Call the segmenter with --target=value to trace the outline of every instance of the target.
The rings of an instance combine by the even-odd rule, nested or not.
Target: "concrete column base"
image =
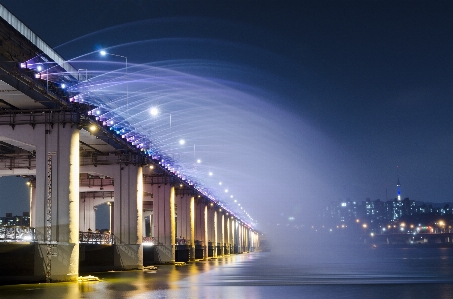
[[[154,259],[156,263],[163,264],[174,264],[176,260],[172,257],[175,256],[171,253],[174,252],[174,248],[170,248],[164,245],[155,245],[155,249],[154,254],[155,254]]]
[[[51,282],[59,282],[76,281],[78,277],[78,268],[79,246],[74,244],[59,244],[61,243],[53,245],[51,260],[51,274],[50,278]],[[46,279],[47,244],[38,244],[35,246],[34,273],[35,277],[43,278]]]
[[[114,255],[114,265],[115,269],[122,270],[143,269],[143,249],[141,244],[115,244]]]

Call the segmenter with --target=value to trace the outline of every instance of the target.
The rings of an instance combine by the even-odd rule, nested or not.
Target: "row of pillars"
[[[159,248],[158,261],[171,263],[175,261],[175,244],[177,233],[190,241],[191,247],[195,246],[195,240],[200,240],[206,248],[208,241],[236,246],[242,250],[254,246],[258,239],[257,234],[234,218],[209,203],[206,199],[192,196],[175,197],[175,186],[170,184],[144,184],[143,167],[131,164],[127,165],[123,164],[90,166],[80,166],[79,155],[79,128],[64,123],[42,124],[0,127],[0,136],[4,141],[13,140],[15,144],[23,143],[25,147],[33,146],[36,150],[36,182],[31,194],[31,223],[35,227],[39,248],[38,256],[42,257],[43,263],[35,266],[35,275],[42,275],[44,271],[48,281],[61,281],[74,280],[78,277],[79,259],[80,201],[80,188],[79,183],[80,173],[94,173],[106,175],[114,180],[113,232],[115,237],[115,267],[122,269],[139,269],[143,267],[143,211],[144,201],[153,201],[153,232]],[[144,194],[153,194],[153,198],[144,198]],[[18,174],[18,170],[11,169],[11,175]],[[178,216],[176,221],[176,206],[178,210]]]

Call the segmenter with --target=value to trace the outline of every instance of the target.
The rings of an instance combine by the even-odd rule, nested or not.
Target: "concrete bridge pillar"
[[[143,180],[142,167],[130,164],[110,165],[114,170],[113,176],[114,180],[114,219],[113,229],[114,233],[116,250],[114,258],[114,267],[122,269],[138,269],[143,268],[142,231],[143,205]]]
[[[193,261],[195,260],[195,197],[191,195],[189,206],[189,211],[190,217],[189,215],[190,227],[190,260]]]
[[[213,219],[214,217],[213,226],[214,233],[213,248],[213,257],[217,257],[218,253],[218,246],[217,248],[219,238],[218,233],[218,214],[216,209],[214,207],[213,209]]]
[[[237,244],[236,237],[237,236],[236,231],[236,225],[235,220],[232,216],[230,220],[230,240],[232,251],[231,253],[237,253],[237,249],[236,248]]]
[[[225,240],[225,216],[223,212],[219,212],[219,216],[218,227],[219,238],[218,242],[220,243],[220,255],[223,256],[225,255],[225,246],[224,248]]]
[[[207,259],[208,253],[208,237],[207,210],[207,206],[204,198],[197,198],[195,205],[195,239],[201,243],[196,244],[196,251],[202,249],[202,254],[196,254],[196,258]]]
[[[237,234],[237,241],[238,253],[242,253],[242,243],[243,245],[242,238],[242,227],[240,222],[236,221],[237,230],[236,228]]]
[[[95,221],[95,209],[94,211],[95,199],[92,197],[86,197],[82,196],[80,197],[79,206],[79,230],[85,232],[86,232],[90,229],[94,232],[96,228]]]
[[[237,235],[237,241],[238,253],[243,253],[243,241],[242,224],[238,221],[236,221],[236,223],[237,229],[236,227]]]
[[[186,194],[181,195],[177,195],[175,200],[176,202],[176,210],[177,214],[176,221],[176,234],[177,238],[181,238],[185,240],[187,245],[194,241],[191,238],[191,231],[190,210],[190,206],[192,195]]]
[[[216,257],[215,251],[216,245],[216,215],[214,205],[215,204],[211,203],[207,205],[207,227],[208,237],[207,235],[208,243],[208,257]],[[209,247],[209,244],[211,244],[211,247]]]
[[[176,222],[175,215],[175,187],[170,184],[145,184],[145,192],[153,194],[153,215],[154,237],[158,243],[156,247],[155,260],[160,263],[174,263],[175,261]]]
[[[226,254],[231,254],[231,228],[230,221],[230,217],[227,213],[227,215],[225,215],[225,239],[226,251],[227,249]]]
[[[141,166],[130,164],[114,164],[112,165],[83,166],[82,171],[86,173],[99,175],[101,174],[113,178],[114,184],[113,189],[114,193],[113,202],[109,199],[97,198],[94,201],[94,206],[108,201],[111,215],[111,227],[114,238],[114,255],[113,268],[123,270],[143,268],[142,228],[143,214],[143,196],[144,192],[143,183],[143,170]]]
[[[36,182],[31,191],[31,201],[30,208],[32,223],[36,230],[36,237],[40,244],[36,246],[35,273],[35,279],[44,278],[48,281],[66,281],[75,280],[78,276],[79,252],[78,240],[79,204],[78,196],[79,190],[79,132],[76,125],[71,125],[71,118],[66,124],[60,123],[51,123],[49,118],[49,124],[43,124],[12,126],[1,126],[0,135],[3,141],[13,143],[17,146],[29,149],[34,148],[36,152]],[[58,118],[66,117],[55,112],[51,117]],[[15,116],[17,123],[21,121],[22,116]],[[24,123],[30,120],[25,117]]]
[[[36,213],[36,187],[37,186],[34,185],[30,186],[30,209],[30,227],[36,227],[36,221],[35,217]]]
[[[52,249],[50,270],[48,266],[46,271],[50,271],[50,281],[63,281],[74,280],[78,277],[79,255],[79,219],[78,215],[79,211],[79,132],[77,126],[55,124],[53,125],[40,125],[35,127],[36,161],[36,191],[35,222],[38,240],[46,242],[50,241],[56,243]],[[52,227],[50,236],[48,236],[47,226],[48,222],[49,200],[51,201]],[[40,245],[40,250],[48,260],[48,245]]]

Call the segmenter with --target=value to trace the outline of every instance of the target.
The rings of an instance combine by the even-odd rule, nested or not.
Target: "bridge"
[[[82,98],[91,96],[88,84],[83,87],[88,90],[83,94],[65,86],[83,85],[89,77],[85,69],[76,69],[1,5],[0,7],[0,176],[22,176],[28,178],[30,189],[30,227],[14,228],[3,227],[0,233],[0,255],[1,261],[0,281],[72,281],[77,279],[80,271],[141,269],[148,264],[173,264],[179,261],[191,261],[253,251],[259,246],[259,234],[249,223],[230,210],[191,178],[187,177],[171,165],[173,160],[153,147],[153,141],[133,133],[134,126],[113,111],[105,111],[105,106],[92,104],[103,99],[92,99],[89,103]],[[106,233],[93,232],[95,220],[94,207],[107,202],[110,209],[110,230]]]

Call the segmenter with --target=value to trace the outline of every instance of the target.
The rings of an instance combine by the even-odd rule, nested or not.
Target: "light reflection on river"
[[[449,299],[453,298],[453,248],[446,249],[436,248],[410,248],[354,249],[337,247],[333,250],[329,248],[307,249],[284,254],[277,252],[234,255],[208,261],[200,261],[184,266],[159,266],[157,271],[135,271],[90,273],[101,278],[100,282],[37,284],[0,287],[0,298],[109,298],[217,298],[221,299],[254,298],[392,298],[434,298]]]

